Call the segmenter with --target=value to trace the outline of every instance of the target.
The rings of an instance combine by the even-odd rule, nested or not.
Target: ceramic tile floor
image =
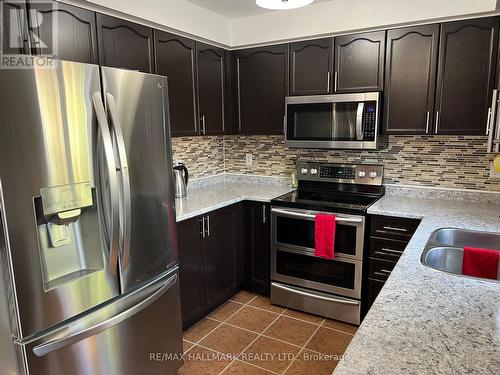
[[[268,298],[244,291],[241,291],[208,316],[184,332],[183,338],[185,357],[185,365],[179,370],[180,375],[213,374],[246,374],[250,375],[288,374],[305,374],[312,375],[331,374],[337,363],[338,357],[343,354],[358,327],[343,323],[273,305],[272,306]]]

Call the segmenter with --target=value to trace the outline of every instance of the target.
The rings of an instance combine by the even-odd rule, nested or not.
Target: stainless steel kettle
[[[174,174],[175,196],[177,198],[182,198],[186,197],[187,193],[187,188],[189,177],[188,168],[183,164],[178,162],[178,165],[174,166]]]

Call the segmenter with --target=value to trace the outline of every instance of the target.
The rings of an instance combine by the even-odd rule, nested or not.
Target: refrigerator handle
[[[119,170],[121,178],[120,210],[122,217],[120,224],[122,256],[122,266],[124,270],[128,268],[129,262],[130,247],[131,227],[131,197],[130,182],[128,170],[127,155],[123,134],[118,115],[114,98],[109,92],[106,95],[107,106],[111,122],[111,127],[113,131],[116,142],[118,153]]]
[[[94,107],[96,114],[99,132],[104,147],[105,159],[109,176],[109,180],[111,215],[110,231],[111,235],[109,247],[109,273],[114,275],[117,271],[119,240],[119,226],[118,187],[112,142],[105,111],[100,92],[95,92],[92,97]]]
[[[112,315],[108,318],[100,321],[91,316],[84,318],[74,325],[86,327],[76,332],[69,331],[65,334],[63,333],[56,335],[58,337],[35,346],[32,351],[36,356],[41,357],[49,353],[76,343],[82,340],[95,335],[120,323],[132,317],[152,304],[174,286],[178,277],[177,273],[165,280],[157,281],[145,288],[145,292],[148,296],[129,308]],[[109,313],[115,310],[113,303],[103,308]],[[99,316],[99,309],[95,315]]]

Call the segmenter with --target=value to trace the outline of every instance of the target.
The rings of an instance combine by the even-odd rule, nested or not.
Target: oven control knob
[[[377,172],[373,171],[372,170],[369,174],[369,176],[371,179],[375,179],[377,176]]]
[[[364,178],[366,176],[366,172],[364,170],[360,170],[358,174],[360,178]]]
[[[301,171],[302,174],[307,174],[308,173],[308,169],[304,168],[302,168]]]
[[[311,175],[316,175],[318,171],[316,170],[318,169],[314,169],[314,168],[310,170]]]

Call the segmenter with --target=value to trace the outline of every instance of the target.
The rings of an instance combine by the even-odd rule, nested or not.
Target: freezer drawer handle
[[[118,150],[119,166],[119,174],[121,178],[121,182],[120,186],[121,190],[119,205],[123,220],[121,222],[121,228],[120,232],[121,236],[120,241],[122,252],[122,266],[125,271],[128,267],[130,250],[131,222],[131,197],[130,182],[128,170],[127,155],[124,139],[114,98],[110,93],[106,93],[106,98],[110,119]]]
[[[271,285],[279,289],[280,289],[297,294],[321,300],[324,300],[330,302],[345,304],[349,305],[358,306],[360,302],[356,301],[353,301],[341,299],[331,298],[313,294],[298,290],[284,286],[280,284],[274,283]]]
[[[290,216],[291,217],[295,217],[309,219],[315,219],[315,215],[291,211],[283,210],[272,208],[271,212],[273,213]],[[350,218],[336,217],[336,222],[343,223],[362,223],[363,219],[361,218]]]
[[[167,291],[177,282],[177,273],[159,284],[159,286],[154,285],[154,292],[137,304],[132,307],[117,314],[107,319],[79,331],[60,338],[43,343],[33,348],[33,351],[36,356],[41,357],[51,352],[76,343],[77,342],[99,333],[135,315],[153,303]]]
[[[116,167],[114,161],[114,155],[111,137],[103,103],[99,92],[95,92],[92,98],[96,114],[99,129],[104,149],[106,166],[109,177],[110,201],[111,210],[110,231],[111,235],[109,247],[109,273],[114,275],[117,271],[119,240],[119,208],[118,185],[116,171]]]

